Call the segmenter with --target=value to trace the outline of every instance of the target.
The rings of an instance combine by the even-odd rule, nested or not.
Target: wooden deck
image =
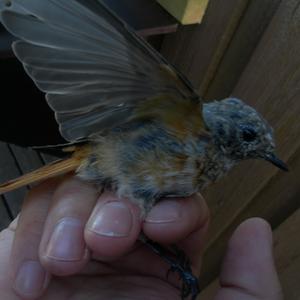
[[[4,182],[11,179],[15,178],[23,174],[31,171],[55,159],[55,156],[46,155],[34,150],[13,145],[2,142],[0,142],[0,182]],[[7,193],[1,197],[0,206],[0,231],[4,228],[17,216],[20,211],[22,203],[27,192],[30,187],[25,187],[14,191]]]

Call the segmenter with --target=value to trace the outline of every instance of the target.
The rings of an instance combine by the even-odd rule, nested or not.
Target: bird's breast
[[[129,198],[139,202],[143,202],[143,208],[147,202],[149,208],[162,197],[174,196],[181,197],[190,195],[200,190],[206,185],[220,177],[225,171],[226,167],[223,162],[213,153],[210,139],[189,135],[185,139],[177,138],[175,134],[170,134],[154,124],[143,125],[139,127],[135,123],[134,130],[128,129],[122,131],[114,130],[115,133],[96,139],[90,155],[78,170],[78,175],[85,180],[95,181],[116,191],[120,196]]]

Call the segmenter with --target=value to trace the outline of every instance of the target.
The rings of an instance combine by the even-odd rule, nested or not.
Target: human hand
[[[207,230],[209,217],[207,206],[202,198],[197,195],[188,198],[162,202],[156,205],[147,217],[145,222],[140,221],[138,208],[125,199],[119,200],[114,194],[106,193],[99,197],[95,188],[76,179],[69,177],[61,183],[56,180],[45,182],[30,192],[25,202],[17,225],[16,221],[0,234],[0,290],[5,300],[30,299],[52,300],[81,299],[178,299],[180,286],[175,274],[167,280],[166,273],[169,267],[160,258],[136,241],[141,229],[153,240],[166,244],[176,243],[185,251],[192,263],[194,274],[198,276],[201,263],[200,257],[204,246],[204,237]],[[280,288],[272,260],[271,233],[268,224],[258,219],[252,219],[241,225],[237,230],[231,240],[221,276],[221,289],[215,299],[280,299]]]

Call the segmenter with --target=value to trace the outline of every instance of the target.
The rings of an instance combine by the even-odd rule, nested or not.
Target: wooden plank
[[[214,76],[220,62],[246,10],[249,2],[248,0],[229,0],[225,1],[219,0],[210,0],[206,13],[201,24],[192,26],[181,26],[175,34],[171,34],[166,37],[162,46],[162,52],[166,58],[172,62],[176,66],[190,79],[196,88],[200,89],[201,84],[205,81],[209,83]],[[199,90],[200,95],[203,96],[203,91]]]
[[[41,155],[36,151],[30,148],[26,148],[0,142],[0,152],[1,156],[0,165],[0,181],[3,182],[10,179],[15,178],[23,174],[25,174],[31,171],[39,168],[45,164],[52,161],[58,159],[54,156],[50,155]],[[5,194],[3,198],[6,202],[9,209],[13,216],[14,217],[19,213],[25,194],[29,187],[25,187],[15,191]],[[0,211],[4,205],[3,202]],[[5,212],[2,213],[5,215]],[[5,220],[5,224],[7,223]]]
[[[300,241],[299,237],[300,219],[300,209],[298,209],[277,228],[274,232],[274,257],[280,281],[282,285],[285,299],[294,300],[298,300],[300,295],[299,275],[300,273]],[[218,280],[216,278],[201,294],[200,300],[211,300],[219,288]]]
[[[187,25],[190,24],[200,23],[204,15],[209,1],[207,0],[157,0],[157,2],[161,4],[167,11],[183,24]]]
[[[24,174],[34,170],[42,166],[43,162],[37,151],[34,150],[30,148],[26,148],[15,145],[9,145],[9,147],[14,155],[17,161],[22,174]]]
[[[300,258],[298,254],[298,257],[294,259],[293,264],[288,267],[281,275],[280,278],[282,283],[283,289],[283,293],[285,297],[285,299],[292,300],[299,300],[300,296],[299,273],[300,275]],[[299,238],[298,236],[295,238]]]
[[[299,182],[291,176],[300,176],[299,156],[300,136],[300,124],[299,120],[300,110],[300,92],[299,88],[300,76],[300,58],[297,54],[300,50],[300,12],[299,1],[292,1],[284,0],[280,5],[245,71],[233,93],[234,95],[244,99],[250,104],[258,109],[274,127],[277,136],[278,152],[283,159],[289,162],[291,173],[287,174],[281,173],[273,167],[261,162],[246,162],[231,172],[231,176],[208,190],[205,194],[212,208],[213,220],[210,232],[211,237],[204,261],[205,269],[207,271],[206,284],[210,282],[212,278],[217,272],[217,266],[223,251],[226,240],[231,230],[243,217],[251,215],[266,215],[271,218],[274,226],[282,213],[284,217],[285,211],[281,208],[294,207],[295,201],[299,202]],[[266,202],[265,211],[260,211]],[[271,195],[277,199],[273,206],[274,199]],[[274,190],[279,194],[274,194]],[[287,176],[290,180],[286,181]]]
[[[7,210],[4,204],[4,198],[0,197],[0,231],[1,231],[7,227],[10,224],[11,220],[11,219]]]
[[[57,159],[54,155],[41,155],[36,151],[30,148],[26,148],[0,142],[0,152],[1,156],[0,165],[0,181],[4,182],[10,179],[15,178],[23,174],[27,173],[40,167],[47,163]],[[26,193],[29,187],[26,187],[10,192],[4,195],[1,203],[0,210],[0,218],[3,218],[3,224],[1,223],[3,226],[7,225],[10,219],[7,220],[6,214],[9,218],[9,215],[6,208],[8,208],[13,217],[16,217],[19,212]],[[3,201],[7,202],[7,207],[4,205]]]
[[[299,209],[289,218],[275,231],[274,240],[274,247],[275,258],[277,269],[279,273],[279,277],[282,283],[285,299],[295,300],[300,298],[300,289],[299,285],[300,273],[300,241],[299,237],[300,219],[300,209]]]
[[[216,294],[220,287],[218,279],[215,280],[201,292],[197,299],[198,300],[210,300],[214,299]],[[201,276],[200,279],[201,281]]]
[[[201,96],[205,99],[220,99],[228,96],[237,82],[243,69],[244,69],[261,36],[279,4],[280,0],[273,0],[233,1],[220,2],[215,0],[211,0],[209,4],[203,24],[189,28],[180,28],[177,33],[166,37],[162,50],[163,54],[168,58],[191,79],[194,84],[198,89]]]
[[[299,52],[300,44],[297,40],[297,35],[293,35],[293,32],[289,32],[294,21],[291,15],[293,10],[289,4],[284,1],[280,8],[269,29],[251,61],[240,82],[233,94],[244,99],[259,110],[265,116],[275,129],[279,153],[287,161],[295,152],[299,146],[300,127],[299,118],[300,102],[298,101],[299,93],[298,85],[299,75],[300,60],[298,56],[293,56],[290,54]],[[262,185],[262,178],[266,178],[266,182],[278,171],[271,166],[258,162],[256,163],[248,162],[232,171],[232,176],[226,179],[216,187],[212,187],[206,195],[212,198],[218,198],[218,204],[215,206],[221,206],[226,199],[230,199],[234,195],[238,194],[240,199],[249,194],[256,194],[258,191],[257,187]],[[249,173],[251,177],[251,185],[245,175],[245,173]],[[285,22],[288,18],[292,22]],[[293,1],[295,6],[298,1]],[[288,174],[280,174],[284,177]],[[281,24],[286,25],[284,29]],[[288,42],[285,37],[289,37]],[[240,200],[236,200],[240,205]],[[290,168],[294,169],[293,164]],[[223,191],[227,191],[226,195]]]
[[[152,0],[102,0],[111,9],[122,19],[127,23],[141,35],[146,36],[166,33],[175,32],[177,28],[177,23],[176,19],[169,14],[163,9],[160,6],[156,1]]]
[[[58,159],[56,156],[49,154],[47,154],[40,152],[40,154],[44,164],[50,163]]]
[[[279,271],[279,275],[283,288],[285,299],[294,300],[298,300],[300,297],[300,287],[299,283],[300,265],[300,241],[299,237],[300,219],[300,210],[298,210],[290,219],[286,221],[280,233],[280,235],[278,234],[275,239],[275,250],[276,256],[277,267]]]
[[[200,89],[204,98],[207,99],[221,99],[230,95],[238,81],[242,72],[246,66],[250,58],[264,32],[272,17],[276,11],[281,0],[251,0],[245,13],[239,24],[235,33],[228,47],[225,52],[223,57],[211,81],[205,80],[201,83]]]
[[[0,141],[0,181],[3,182],[17,177],[21,175],[21,173],[11,152],[7,144]],[[4,197],[6,199],[9,206],[11,210],[12,216],[16,217],[20,210],[27,188],[22,188],[5,194]]]
[[[14,157],[16,163],[19,169],[21,174],[25,174],[29,172],[39,168],[43,166],[43,162],[41,158],[38,153],[34,150],[30,148],[28,148],[17,146],[9,143],[8,148],[10,149],[11,153]],[[8,206],[12,212],[14,210],[10,201],[7,201]],[[20,200],[19,198],[19,202],[22,203],[24,198],[23,194]],[[32,186],[29,186],[25,188],[28,189]],[[15,211],[14,215],[19,212]]]

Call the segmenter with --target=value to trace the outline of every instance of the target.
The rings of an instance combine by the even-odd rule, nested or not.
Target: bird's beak
[[[271,154],[267,154],[269,155],[265,156],[265,160],[269,161],[271,163],[280,169],[284,171],[288,171],[288,169],[287,165],[274,154],[273,153]]]

